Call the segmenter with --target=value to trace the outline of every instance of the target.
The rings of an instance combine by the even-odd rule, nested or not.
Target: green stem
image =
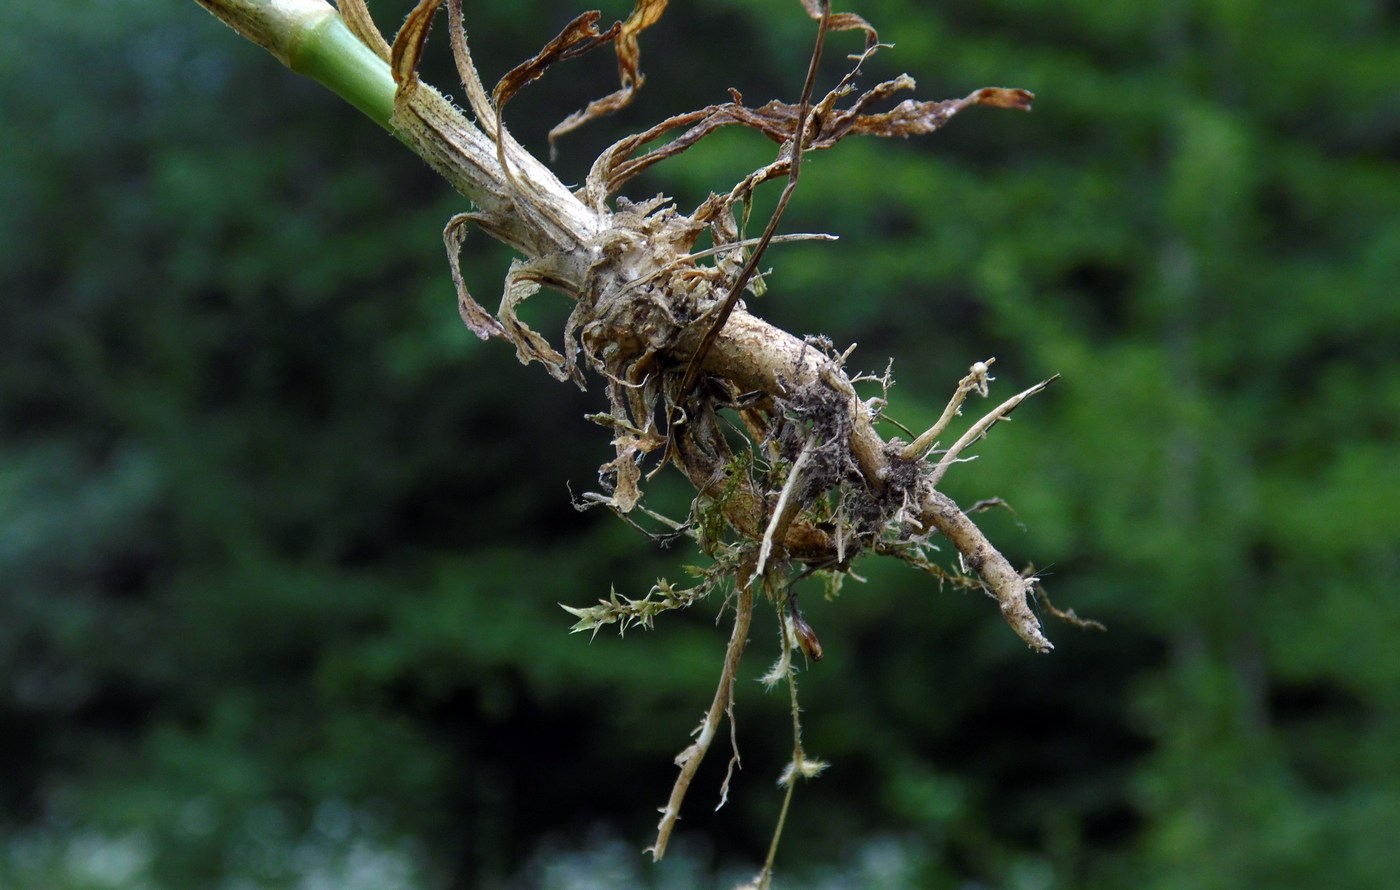
[[[390,122],[394,109],[395,84],[389,66],[354,36],[334,8],[322,0],[195,0],[203,7],[246,38],[264,48],[295,72],[314,79],[343,98],[386,130],[398,135]]]
[[[345,99],[416,153],[463,195],[473,202],[489,233],[532,257],[581,246],[604,226],[599,214],[584,204],[543,164],[509,138],[502,148],[464,117],[445,97],[421,83],[396,106],[396,85],[389,65],[376,50],[361,41],[336,9],[323,0],[195,0],[249,41],[256,43],[295,72],[310,77]]]
[[[395,84],[389,66],[357,39],[337,14],[325,19],[305,34],[297,44],[289,66],[298,73],[310,77],[335,92],[382,127],[397,135],[390,122],[394,109]]]

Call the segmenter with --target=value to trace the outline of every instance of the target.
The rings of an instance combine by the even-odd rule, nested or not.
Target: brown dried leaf
[[[389,59],[394,79],[398,87],[396,101],[412,94],[417,85],[416,71],[430,30],[433,16],[444,0],[421,0],[408,15],[393,42]]]
[[[637,0],[636,5],[626,21],[614,26],[616,33],[616,48],[621,89],[592,102],[582,110],[569,116],[549,132],[549,140],[552,147],[557,138],[595,119],[615,112],[629,105],[645,79],[639,68],[639,51],[638,34],[660,20],[669,0]]]
[[[832,111],[838,94],[834,90],[818,106],[817,125],[807,149],[826,149],[850,135],[872,135],[884,137],[904,137],[931,134],[962,109],[977,105],[1024,110],[1030,110],[1033,93],[1020,89],[984,88],[958,100],[928,101],[905,100],[888,112],[864,113],[865,109],[897,92],[914,88],[914,81],[906,75],[882,83],[861,94],[850,107]],[[799,106],[773,101],[753,111],[767,123],[763,131],[772,138],[791,138],[799,111]]]
[[[788,139],[795,125],[795,105],[792,121],[785,124],[772,120],[759,109],[751,109],[736,103],[723,103],[672,117],[641,133],[621,140],[604,151],[595,162],[587,180],[587,190],[590,200],[596,201],[607,195],[615,194],[625,183],[656,163],[681,153],[715,130],[729,125],[740,124],[759,131],[780,144]],[[680,127],[690,127],[679,136],[637,158],[629,157],[638,148]]]
[[[468,46],[462,10],[462,0],[448,0],[449,35],[451,46],[459,77],[467,96],[468,102],[480,126],[487,131],[494,131],[497,127],[495,112],[485,91]]]
[[[1027,90],[1016,88],[982,88],[961,101],[971,105],[984,105],[992,107],[1029,111],[1035,95]]]
[[[639,46],[637,38],[641,31],[657,23],[666,9],[668,0],[637,0],[636,5],[626,21],[622,25],[617,44],[617,50],[622,84],[626,87],[630,82],[639,87],[643,78],[639,70]]]
[[[611,40],[618,38],[625,26],[621,23],[616,23],[605,32],[599,32],[596,26],[602,14],[597,11],[590,11],[579,16],[571,22],[533,58],[513,68],[499,81],[493,91],[492,97],[499,109],[524,86],[540,78],[550,66],[558,62],[578,57]]]
[[[613,441],[616,452],[616,458],[600,467],[600,475],[616,475],[612,484],[612,505],[621,513],[627,513],[634,509],[641,498],[640,488],[641,474],[638,460],[643,452],[642,441],[635,436],[624,433],[617,436]]]
[[[615,143],[599,157],[588,177],[588,193],[595,202],[600,195],[615,194],[626,182],[658,162],[684,152],[714,130],[736,124],[750,128],[781,144],[793,138],[801,106],[773,100],[757,108],[748,108],[736,102],[715,105],[667,119],[648,130]],[[870,88],[845,109],[835,109],[836,102],[850,93],[844,82],[813,107],[812,117],[816,126],[807,128],[810,140],[805,150],[827,149],[849,135],[900,136],[924,135],[935,131],[959,111],[974,105],[1029,110],[1034,95],[1022,89],[984,88],[958,100],[918,102],[909,99],[885,113],[863,113],[872,105],[916,85],[907,74]],[[635,158],[629,156],[641,146],[683,126],[688,128],[674,139]],[[782,176],[783,170],[775,168],[770,174]]]
[[[878,43],[878,35],[873,27],[864,18],[852,13],[832,13],[828,19],[827,30],[832,31],[861,30],[865,33],[867,48],[872,47]],[[802,0],[802,4],[810,17],[819,21],[822,17],[821,0]]]
[[[466,237],[468,224],[481,221],[476,213],[462,213],[453,217],[444,229],[443,236],[449,257],[450,268],[458,299],[459,312],[465,324],[478,338],[485,340],[492,336],[507,337],[501,323],[471,297],[461,272],[460,263],[460,249]]]
[[[858,110],[868,105],[867,97],[883,98],[895,89],[905,88],[901,78],[876,87],[864,96],[849,111],[838,113],[828,125],[823,127],[813,147],[826,147],[850,134],[901,137],[928,134],[938,129],[960,110],[976,105],[1023,110],[1030,110],[1033,94],[1022,89],[983,88],[960,100],[926,101],[905,100],[886,113],[860,114]],[[885,92],[884,87],[895,87]]]
[[[527,261],[513,260],[506,279],[504,294],[497,316],[503,329],[502,334],[516,345],[518,359],[523,365],[536,360],[545,365],[551,376],[560,381],[573,381],[582,390],[586,384],[579,368],[551,346],[547,340],[518,319],[517,307],[540,290],[543,284],[558,285],[550,269],[551,256]]]

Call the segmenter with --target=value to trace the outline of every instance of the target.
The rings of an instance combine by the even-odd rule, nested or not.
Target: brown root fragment
[[[986,434],[988,430],[998,422],[1005,419],[1026,399],[1042,391],[1060,376],[1055,375],[1050,378],[1010,398],[988,413],[976,423],[947,450],[932,471],[928,480],[930,485],[936,485],[947,471],[958,458],[962,451]]]
[[[989,373],[990,366],[996,361],[993,357],[981,362],[974,363],[966,376],[961,379],[955,392],[939,418],[930,428],[905,447],[901,453],[901,458],[905,460],[915,460],[924,456],[936,443],[937,439],[956,416],[960,415],[962,405],[968,395],[975,392],[984,398],[988,395],[990,381],[994,380]]]
[[[920,516],[928,527],[935,529],[957,548],[965,564],[983,580],[990,595],[997,600],[1004,618],[1016,633],[1036,652],[1047,652],[1055,648],[1041,631],[1039,622],[1028,602],[1033,596],[1035,578],[1024,578],[989,542],[981,531],[951,498],[931,488],[926,491]]]
[[[792,138],[788,148],[789,178],[758,243],[734,279],[723,302],[708,322],[708,327],[686,365],[678,391],[684,396],[693,384],[705,358],[738,302],[739,297],[755,272],[769,243],[774,235],[798,182],[805,139],[805,129],[817,72],[820,63],[825,38],[830,22],[830,0],[820,0],[818,33],[815,41],[802,91]]]
[[[733,630],[727,647],[719,681],[714,698],[695,734],[695,741],[678,755],[675,761],[680,771],[662,814],[655,843],[645,852],[651,853],[654,861],[662,860],[680,813],[680,808],[696,772],[717,734],[720,721],[732,705],[735,681],[743,652],[746,646],[752,614],[752,593],[749,589],[748,577],[742,577],[736,587],[736,609]]]
[[[1098,621],[1079,617],[1072,608],[1063,611],[1054,606],[1044,589],[1042,584],[1037,583],[1033,588],[1037,599],[1042,607],[1052,616],[1082,630],[1093,630],[1103,632],[1107,631],[1107,626]]]

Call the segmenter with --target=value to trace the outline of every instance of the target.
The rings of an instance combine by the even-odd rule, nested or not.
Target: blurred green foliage
[[[717,749],[695,783],[669,871],[615,856],[619,837],[639,851],[673,779],[670,761],[710,698],[726,636],[711,603],[624,638],[570,636],[559,608],[676,577],[691,554],[658,550],[611,518],[570,509],[610,451],[606,434],[581,418],[598,404],[468,335],[457,320],[438,229],[460,203],[394,141],[188,4],[83,1],[0,6],[0,576],[0,887],[459,887],[560,886],[594,867],[615,885],[709,886],[703,875],[752,871],[766,844],[788,746],[785,696],[741,688],[737,711],[744,764],[725,810],[710,813],[726,757]],[[835,766],[798,792],[779,865],[793,886],[1284,888],[1391,886],[1400,813],[1400,370],[1400,44],[1395,7],[1373,0],[1174,0],[1160,4],[866,0],[855,5],[890,41],[863,81],[910,71],[925,98],[958,97],[982,85],[1027,86],[1040,96],[1032,116],[973,110],[921,143],[848,143],[809,160],[785,230],[837,232],[840,243],[776,248],[762,313],[792,329],[859,343],[855,366],[897,372],[891,414],[914,428],[930,422],[969,363],[995,354],[1002,397],[1058,371],[1064,379],[1002,426],[945,484],[963,503],[1000,494],[1016,509],[982,518],[1015,562],[1036,561],[1056,602],[1109,624],[1104,636],[1050,624],[1057,652],[1032,658],[984,599],[941,591],[899,567],[868,563],[837,600],[803,599],[829,658],[802,675],[807,749]],[[740,88],[749,102],[796,95],[813,29],[794,0],[712,0],[674,6],[642,43],[648,81],[634,110],[564,141],[560,170],[574,180],[612,137]],[[536,1],[467,5],[487,80],[529,55],[581,6]],[[759,138],[726,132],[638,184],[692,204],[772,156]],[[562,115],[612,88],[613,64],[602,54],[550,75],[511,104],[512,127],[534,147]],[[466,247],[467,280],[484,297],[501,281],[508,254],[480,239]],[[777,650],[771,618],[757,622],[745,677],[757,677]],[[826,59],[829,83],[858,39],[838,34]],[[450,87],[451,66],[441,45],[431,73]],[[395,23],[407,4],[382,2],[381,23]]]

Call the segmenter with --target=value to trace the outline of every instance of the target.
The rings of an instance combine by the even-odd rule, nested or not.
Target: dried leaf
[[[615,509],[624,514],[630,512],[641,499],[640,486],[641,474],[638,462],[640,456],[643,452],[641,438],[628,434],[620,434],[613,441],[617,457],[600,468],[600,475],[614,475],[611,499]]]
[[[561,381],[573,381],[583,390],[584,379],[580,370],[557,351],[541,336],[519,320],[516,314],[517,307],[540,290],[541,285],[553,281],[549,266],[551,257],[543,257],[526,262],[513,260],[506,279],[505,290],[497,316],[503,329],[503,335],[516,345],[518,359],[524,364],[537,360],[545,365],[552,377]]]
[[[933,133],[960,111],[975,105],[1024,110],[1030,110],[1033,94],[1022,89],[983,88],[959,100],[929,101],[905,100],[889,111],[880,113],[864,113],[865,109],[897,92],[914,88],[914,81],[905,74],[880,84],[862,94],[850,107],[832,112],[829,108],[830,93],[819,107],[819,126],[808,149],[827,149],[849,135],[874,135],[884,137],[905,137]],[[796,127],[797,106],[776,102],[771,102],[756,111],[766,119],[771,130],[790,132]]]
[[[718,128],[737,124],[756,130],[780,145],[793,138],[801,106],[775,100],[757,108],[748,108],[736,102],[714,105],[668,119],[639,134],[620,140],[600,155],[588,177],[587,196],[595,202],[618,191],[628,181],[656,163],[682,153]],[[844,82],[814,106],[812,116],[817,126],[808,130],[810,141],[805,150],[827,149],[849,135],[900,136],[924,135],[935,131],[956,113],[973,105],[1029,110],[1034,95],[1022,89],[983,88],[962,99],[933,102],[906,101],[885,113],[863,113],[872,105],[916,85],[906,74],[865,91],[847,108],[835,109],[836,102],[848,94]],[[688,128],[674,139],[635,158],[629,156],[640,147],[682,126]],[[766,176],[782,175],[786,171],[774,167]],[[746,183],[750,190],[757,182]]]
[[[592,102],[582,110],[569,116],[549,132],[549,140],[552,147],[557,138],[595,119],[615,112],[629,105],[645,79],[639,68],[639,51],[638,34],[660,20],[669,0],[637,0],[636,5],[626,21],[614,26],[610,33],[616,33],[616,50],[621,88],[615,92]]]
[[[831,13],[828,19],[827,30],[832,31],[861,30],[865,33],[867,49],[878,43],[878,36],[874,28],[863,18],[853,13]],[[820,0],[802,0],[802,4],[811,18],[818,21],[822,18],[822,9]]]
[[[668,0],[638,0],[636,5],[626,21],[622,25],[617,44],[617,50],[621,80],[624,87],[633,84],[640,86],[643,78],[639,70],[639,46],[637,38],[641,31],[657,23],[666,9]]]
[[[924,102],[906,99],[889,112],[840,116],[833,124],[830,132],[824,132],[818,141],[821,147],[832,144],[847,135],[875,135],[885,137],[906,137],[933,133],[958,112],[973,105],[986,104],[996,107],[1030,109],[1031,94],[1023,90],[983,89],[961,100],[932,101]],[[995,101],[983,101],[984,96]],[[1012,96],[1018,100],[1013,105]]]
[[[1029,111],[1035,94],[1023,89],[995,88],[982,88],[963,100],[967,104],[986,105],[992,107]]]
[[[468,46],[462,11],[462,0],[449,0],[448,9],[450,42],[459,77],[467,96],[468,103],[477,117],[479,125],[488,131],[493,131],[498,127],[495,112],[485,91]]]
[[[396,103],[402,97],[407,97],[416,89],[417,81],[416,71],[430,30],[433,16],[444,0],[421,0],[408,15],[393,42],[389,59],[393,76],[398,88]]]
[[[450,219],[443,232],[444,241],[449,257],[450,268],[457,294],[459,312],[465,324],[478,338],[485,340],[492,336],[507,337],[501,323],[471,297],[461,272],[460,263],[460,251],[467,234],[467,225],[479,221],[477,213],[461,213]]]
[[[596,26],[602,14],[597,11],[590,11],[579,16],[571,22],[533,58],[513,68],[499,81],[493,91],[492,97],[498,110],[524,86],[540,78],[550,66],[558,62],[578,57],[611,40],[618,38],[624,27],[623,23],[616,23],[605,32],[599,32]]]

